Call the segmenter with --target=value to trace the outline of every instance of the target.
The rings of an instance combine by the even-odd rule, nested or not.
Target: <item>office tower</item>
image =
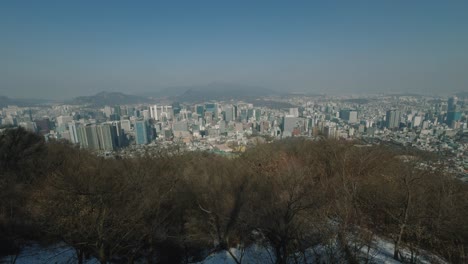
[[[450,97],[448,100],[448,110],[446,120],[445,124],[446,123],[449,127],[454,128],[458,127],[457,126],[457,124],[461,119],[461,111],[459,111],[459,107],[457,105],[458,98],[456,97]]]
[[[21,122],[18,124],[19,126],[24,128],[25,130],[35,133],[37,132],[37,128],[35,123],[30,121],[24,121],[26,122]]]
[[[357,123],[358,121],[358,117],[357,112],[356,110],[344,109],[345,110],[340,110],[339,115],[340,118],[344,120],[348,121],[348,123]]]
[[[414,116],[412,121],[413,125],[413,127],[419,127],[421,125],[422,121],[423,121],[422,116],[416,115],[418,116]]]
[[[129,120],[122,120],[120,121],[121,127],[125,133],[127,133],[131,132],[132,128],[131,127],[131,121]]]
[[[178,115],[180,112],[181,111],[181,107],[179,102],[175,102],[173,103],[172,104],[172,108],[174,115]]]
[[[297,108],[289,108],[289,115],[295,117],[299,117],[299,109]]]
[[[135,124],[135,128],[136,144],[140,145],[149,143],[148,136],[148,126],[146,121],[136,121]]]
[[[227,128],[226,121],[220,121],[218,122],[219,128],[219,132],[221,133],[225,133],[227,132]]]
[[[111,126],[113,136],[114,144],[115,147],[123,147],[125,142],[125,134],[120,121],[116,121],[111,123],[112,127]]]
[[[259,109],[255,109],[255,119],[256,121],[260,121],[261,114],[261,110]]]
[[[45,134],[49,133],[51,129],[50,124],[50,122],[48,118],[43,118],[45,119],[36,120],[34,121],[39,132],[39,133],[44,134]]]
[[[171,106],[163,106],[153,105],[155,106],[151,106],[149,110],[150,117],[157,121],[162,120],[169,120],[173,118],[174,114],[173,107]]]
[[[455,112],[457,109],[456,108],[458,100],[458,98],[454,96],[455,97],[450,97],[448,100],[448,107],[447,111],[450,112]]]
[[[144,120],[148,120],[150,119],[150,115],[149,110],[144,110],[143,109],[142,114]]]
[[[65,131],[63,133],[62,131],[59,135],[59,138],[66,140],[71,141],[70,134],[70,132],[69,131]]]
[[[337,137],[337,133],[336,133],[337,131],[335,126],[330,126],[328,125],[323,128],[323,133],[326,138],[335,138]]]
[[[77,131],[78,139],[81,147],[84,148],[94,149],[95,150],[99,150],[100,146],[99,145],[99,139],[98,137],[96,125],[89,125],[89,124],[84,126],[80,126],[76,129]]]
[[[68,122],[68,127],[70,134],[70,141],[75,144],[78,144],[79,142],[77,131],[77,124],[73,121],[69,123]]]
[[[98,138],[99,144],[99,149],[102,150],[111,151],[115,149],[115,141],[116,135],[112,125],[108,124],[104,124],[96,126],[96,130]]]
[[[461,114],[463,113],[459,112],[452,111],[447,113],[446,123],[449,127],[453,128],[457,128],[457,124],[461,119]]]
[[[246,122],[248,120],[248,116],[247,109],[241,109],[240,112],[240,118],[241,122]]]
[[[254,117],[254,109],[248,109],[247,112],[247,120],[249,120]]]
[[[107,116],[105,117],[110,117],[112,115],[113,109],[109,106],[105,106],[103,110],[102,108],[103,113]]]
[[[122,115],[120,106],[119,105],[115,105],[117,106],[114,106],[113,110],[113,114],[117,115],[119,118],[119,120],[121,115]]]
[[[230,122],[235,120],[235,115],[234,110],[235,110],[233,106],[229,106],[225,107],[225,120],[226,122]]]
[[[386,127],[390,129],[399,128],[401,113],[399,110],[388,110],[386,113]]]
[[[179,115],[179,119],[182,120],[187,120],[191,118],[191,112],[187,111],[186,109],[182,109],[181,111],[180,109]]]
[[[307,119],[297,117],[290,115],[284,117],[283,122],[283,137],[289,137],[294,135],[295,134],[299,134],[303,132],[306,120]]]
[[[207,113],[211,113],[214,118],[217,118],[218,116],[218,105],[215,103],[207,103],[209,104],[205,104],[205,114]]]
[[[158,109],[157,105],[153,105],[155,106],[150,106],[150,117],[155,120],[159,120],[158,110],[157,107]]]
[[[200,116],[204,116],[204,106],[202,105],[197,105],[196,108],[196,113]]]
[[[57,126],[61,126],[70,122],[74,120],[73,119],[71,116],[59,116],[56,118],[57,124]]]

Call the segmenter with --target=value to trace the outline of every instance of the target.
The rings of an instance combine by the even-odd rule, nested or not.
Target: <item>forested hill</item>
[[[236,263],[250,263],[238,254],[254,247],[270,253],[270,263],[314,263],[323,253],[334,257],[335,263],[372,263],[372,250],[362,250],[376,248],[376,238],[386,239],[392,258],[399,262],[416,263],[421,259],[429,259],[427,263],[439,263],[443,259],[451,263],[467,263],[466,254],[468,247],[468,187],[447,174],[426,156],[389,149],[383,146],[357,147],[351,142],[292,139],[256,146],[235,159],[203,152],[190,152],[150,151],[141,156],[116,160],[102,158],[64,142],[44,142],[43,138],[20,129],[6,129],[0,136],[0,256],[18,254],[33,241],[42,245],[64,244],[73,250],[78,264],[92,257],[102,263],[189,263],[203,260],[209,255],[224,251]]]

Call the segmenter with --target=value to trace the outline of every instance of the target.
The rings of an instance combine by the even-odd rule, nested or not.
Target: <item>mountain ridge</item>
[[[80,96],[73,99],[71,103],[75,104],[90,105],[97,106],[112,105],[127,104],[131,104],[146,103],[150,101],[148,98],[140,96],[135,95],[131,95],[120,92],[111,92],[103,91],[94,95],[88,96]]]

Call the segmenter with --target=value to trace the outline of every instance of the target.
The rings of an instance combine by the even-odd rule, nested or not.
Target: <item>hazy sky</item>
[[[90,1],[2,0],[0,4],[0,95],[13,97],[68,98],[80,95],[88,95],[102,90],[135,93],[173,86],[200,85],[213,82],[225,82],[267,87],[279,90],[329,92],[397,92],[406,91],[422,93],[468,91],[468,1],[408,1],[384,0],[356,1],[242,1],[238,0],[142,1]]]

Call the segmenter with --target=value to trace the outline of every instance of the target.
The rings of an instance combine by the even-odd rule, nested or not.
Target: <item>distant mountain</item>
[[[220,83],[213,83],[205,86],[201,86],[183,87],[183,89],[180,87],[175,88],[171,88],[178,91],[184,90],[186,91],[173,98],[176,100],[182,102],[200,102],[212,100],[218,100],[243,99],[261,97],[277,94],[277,92],[273,90],[261,87],[250,86],[234,84]]]
[[[101,92],[97,94],[92,96],[83,96],[73,99],[72,104],[78,104],[98,106],[111,105],[120,105],[131,104],[146,103],[151,101],[148,98],[140,96],[132,95],[128,95],[123,93],[117,92]]]
[[[30,106],[34,106],[50,102],[51,101],[40,99],[15,99],[4,96],[0,96],[0,107],[6,107],[9,105],[14,105],[22,107]]]

